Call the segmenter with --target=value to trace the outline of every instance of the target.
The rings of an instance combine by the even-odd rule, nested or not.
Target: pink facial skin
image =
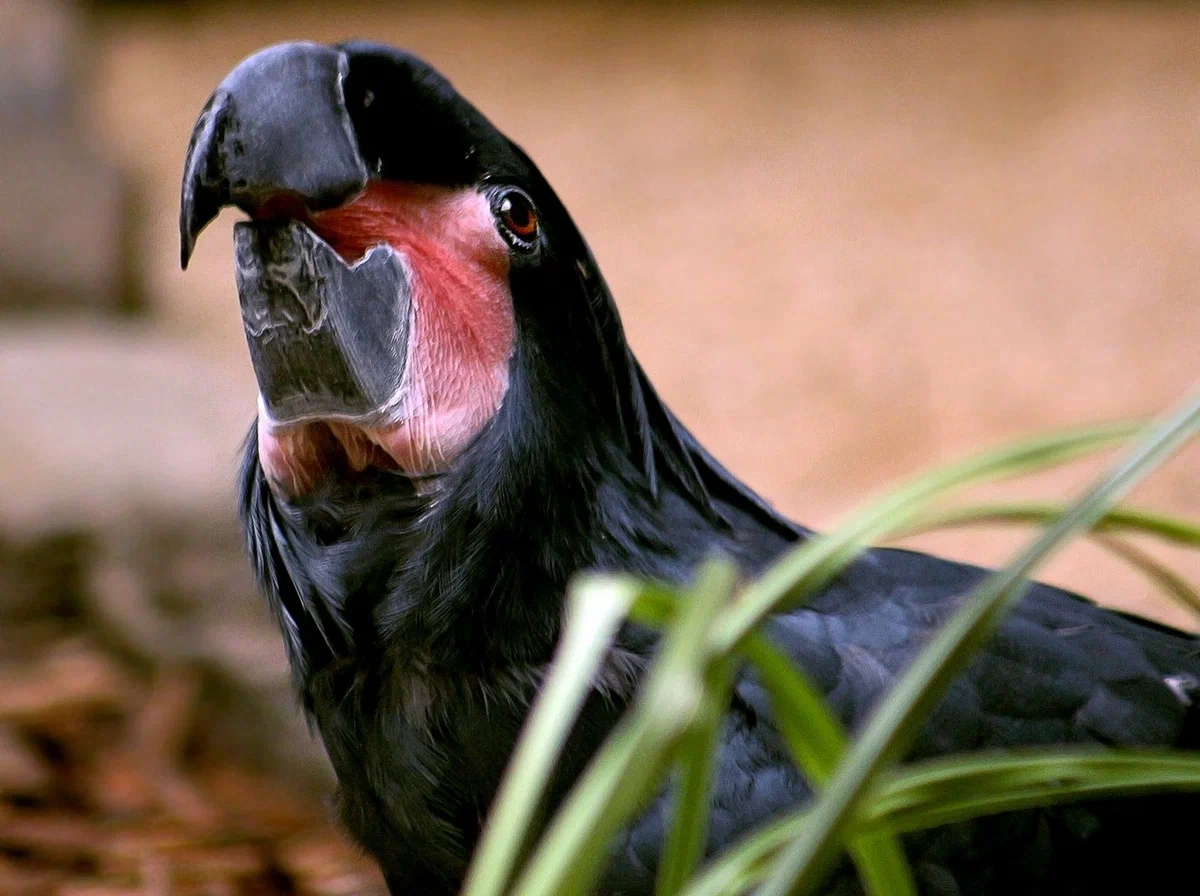
[[[356,472],[377,465],[419,476],[445,471],[497,411],[506,393],[515,332],[507,245],[497,230],[488,199],[478,191],[373,181],[364,193],[346,206],[305,216],[303,220],[348,262],[359,261],[373,245],[388,244],[404,259],[409,271],[413,297],[407,364],[390,425],[368,428],[332,421],[287,426],[274,423],[260,406],[258,429],[260,462],[271,483],[291,496],[301,495],[343,464]]]

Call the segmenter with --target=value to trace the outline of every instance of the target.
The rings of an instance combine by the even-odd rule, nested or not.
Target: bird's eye
[[[536,247],[539,231],[539,220],[531,199],[523,192],[514,188],[509,188],[497,194],[493,201],[493,208],[506,238],[516,247],[528,251]]]

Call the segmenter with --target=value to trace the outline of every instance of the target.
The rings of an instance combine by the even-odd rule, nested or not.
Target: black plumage
[[[513,743],[559,634],[566,583],[579,570],[618,570],[680,583],[715,549],[756,574],[807,531],[781,516],[713,459],[661,401],[632,354],[600,270],[561,202],[529,158],[422,61],[384,46],[353,42],[338,49],[348,61],[344,96],[360,152],[374,178],[452,186],[513,184],[533,198],[543,229],[536,253],[513,253],[509,275],[516,332],[507,390],[499,410],[449,468],[423,480],[385,469],[328,478],[302,497],[282,498],[264,474],[253,432],[246,447],[239,492],[253,565],[281,624],[300,693],[338,773],[343,822],[381,864],[394,894],[455,893]],[[1200,692],[1200,644],[1190,635],[1104,609],[1058,589],[1038,584],[939,705],[912,757],[1038,744],[1200,745],[1193,697]],[[981,896],[1023,893],[1173,892],[1195,889],[1172,881],[1190,868],[1190,819],[1200,800],[1178,796],[1019,812],[906,838],[923,893]],[[813,677],[843,722],[854,730],[985,571],[913,552],[880,548],[864,554],[806,607],[769,620],[769,636]],[[710,848],[717,850],[760,823],[807,800],[811,789],[789,760],[763,689],[749,674],[739,678],[725,724],[713,801]],[[655,644],[648,631],[628,626],[572,737],[553,784],[551,803],[561,798],[630,698]],[[649,895],[671,805],[664,794],[616,842],[603,893]],[[828,884],[829,893],[859,893],[851,869],[843,867]],[[199,229],[184,209],[185,237]]]

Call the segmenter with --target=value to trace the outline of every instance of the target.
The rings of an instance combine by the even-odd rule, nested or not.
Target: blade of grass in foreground
[[[727,660],[716,662],[708,674],[703,697],[703,705],[696,721],[680,745],[678,765],[679,770],[672,824],[665,845],[656,883],[656,896],[674,896],[686,880],[690,878],[703,855],[707,837],[712,781],[717,757],[718,743],[724,712],[729,702],[734,670],[733,664]]]
[[[1116,533],[1141,534],[1188,548],[1200,548],[1200,526],[1186,520],[1129,508],[1115,508],[1099,520],[1089,534],[1093,541],[1144,575],[1183,608],[1200,618],[1200,593],[1162,563],[1136,546],[1116,537]],[[892,539],[896,540],[939,529],[959,526],[1000,524],[1047,525],[1067,511],[1066,506],[1052,503],[1016,503],[975,505],[930,511],[919,516],[907,529],[894,533]]]
[[[1013,810],[1074,802],[1090,798],[1116,797],[1185,790],[1200,791],[1200,757],[1194,753],[1081,748],[1030,751],[1022,754],[951,757],[921,762],[887,775],[848,830],[853,837],[878,830],[913,831]],[[763,880],[777,854],[812,823],[812,809],[801,810],[746,837],[727,852],[682,892],[681,896],[735,896]]]
[[[642,685],[642,696],[595,755],[577,786],[570,792],[512,891],[520,896],[576,896],[590,892],[602,871],[604,857],[617,830],[642,806],[661,781],[675,749],[692,727],[703,707],[705,676],[712,658],[704,636],[715,614],[732,598],[737,572],[732,564],[713,560],[703,566],[696,584],[679,603],[676,621],[664,634],[660,651]]]
[[[1095,536],[1094,540],[1111,553],[1117,556],[1142,573],[1168,597],[1200,619],[1200,593],[1183,578],[1155,558],[1131,544],[1121,539],[1107,536]]]
[[[594,677],[638,593],[639,586],[632,581],[613,578],[582,579],[571,589],[569,614],[551,672],[528,717],[523,734],[501,784],[465,882],[463,896],[501,896],[511,879],[525,839],[524,832],[539,804],[559,754],[590,690]]]
[[[846,750],[847,740],[844,730],[831,713],[826,703],[804,674],[759,633],[753,633],[743,641],[742,651],[751,662],[772,699],[776,722],[800,768],[819,791],[829,779]],[[908,862],[898,839],[884,831],[850,840],[849,851],[867,892],[876,896],[916,896],[916,886]]]
[[[1043,502],[1020,502],[1016,503],[992,503],[930,510],[918,515],[913,523],[891,536],[896,539],[905,538],[937,529],[966,525],[1013,524],[1047,525],[1066,511],[1066,505]],[[1096,533],[1144,534],[1187,547],[1200,548],[1200,525],[1188,520],[1129,507],[1118,507],[1105,514],[1091,530]]]
[[[1027,750],[1005,755],[954,756],[918,763],[887,776],[855,821],[856,828],[908,831],[925,829],[985,815],[1070,801],[1136,792],[1140,794],[1200,790],[1200,755],[1181,751],[1090,748]]]
[[[1066,462],[1127,439],[1139,432],[1142,425],[1125,422],[1065,431],[1009,445],[922,475],[859,509],[825,535],[816,536],[793,549],[741,593],[737,602],[723,615],[714,634],[713,647],[719,652],[727,652],[784,602],[815,591],[869,543],[885,538],[892,532],[906,526],[935,499],[965,484],[1029,473]]]
[[[783,896],[812,894],[836,860],[854,813],[880,769],[898,758],[915,737],[944,690],[1024,591],[1026,577],[1073,533],[1091,528],[1125,493],[1200,429],[1200,390],[1137,445],[1133,452],[1006,566],[987,577],[909,669],[888,696],[855,744],[813,809],[810,825],[788,846],[758,896]]]

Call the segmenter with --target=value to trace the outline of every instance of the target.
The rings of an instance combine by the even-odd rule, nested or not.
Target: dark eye
[[[526,250],[530,250],[536,247],[539,231],[539,220],[531,199],[523,192],[514,188],[509,188],[497,194],[493,202],[493,207],[504,234],[514,246]]]

